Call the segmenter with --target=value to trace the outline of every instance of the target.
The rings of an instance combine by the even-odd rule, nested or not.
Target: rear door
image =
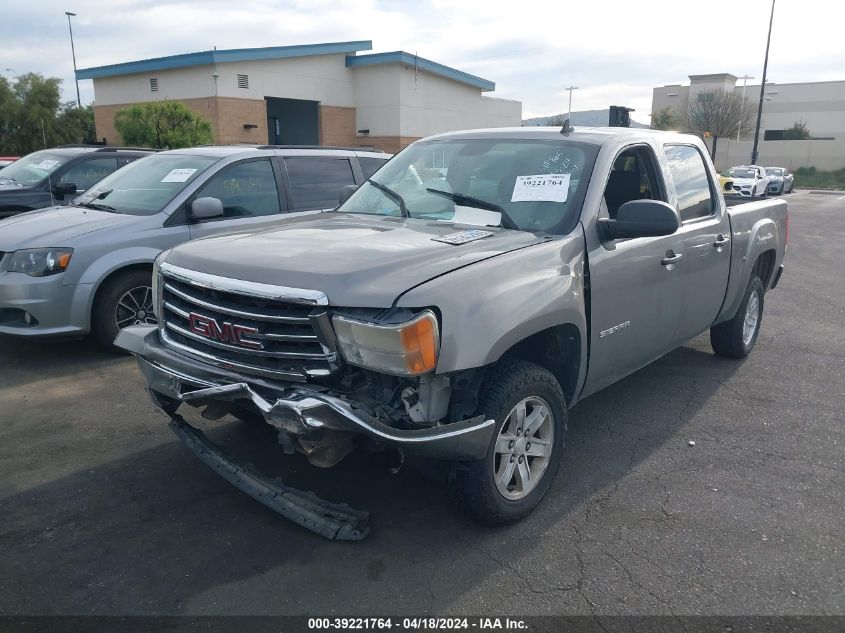
[[[584,395],[592,393],[640,368],[673,348],[684,293],[682,268],[684,253],[683,239],[678,235],[602,241],[594,223],[585,228],[592,233],[587,236],[589,269],[590,321],[590,361]],[[660,176],[654,151],[650,145],[643,144],[627,147],[617,155],[607,182],[599,216],[614,218],[619,207],[627,201],[639,199],[655,199],[669,202],[667,187]]]
[[[679,345],[709,328],[719,312],[725,296],[729,274],[731,250],[730,245],[731,234],[728,214],[706,161],[699,148],[693,145],[667,144],[663,148],[674,186],[673,203],[679,213],[682,224],[677,234],[683,239],[683,260],[680,266],[683,276],[683,294],[675,343]]]
[[[286,210],[286,203],[279,189],[280,174],[271,157],[245,160],[225,166],[200,187],[191,200],[201,197],[212,197],[220,199],[225,210],[222,217],[193,222],[189,223],[191,239],[244,228],[258,228],[279,223],[283,217],[282,213]]]
[[[356,183],[352,162],[349,157],[341,156],[330,157],[320,156],[298,156],[284,158],[287,200],[291,212],[303,212],[325,210],[337,207],[340,194],[345,186]]]

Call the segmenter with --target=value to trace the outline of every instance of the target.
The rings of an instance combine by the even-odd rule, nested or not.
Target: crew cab
[[[781,277],[788,231],[786,201],[758,201],[727,208],[705,146],[696,136],[649,130],[533,127],[456,132],[422,139],[402,151],[332,211],[298,219],[277,228],[197,240],[162,253],[154,266],[156,325],[124,328],[115,344],[135,354],[151,395],[183,442],[233,484],[289,518],[332,538],[361,538],[366,532],[366,513],[299,493],[231,459],[178,413],[183,403],[204,408],[202,417],[256,419],[275,428],[283,452],[304,454],[312,464],[328,468],[354,449],[423,455],[448,463],[451,493],[476,520],[501,526],[529,514],[547,492],[563,458],[569,408],[708,329],[715,354],[733,359],[747,356],[758,341],[765,297]]]
[[[20,213],[68,202],[113,172],[135,160],[149,155],[155,150],[106,146],[66,145],[31,153],[8,164],[0,173],[0,218],[10,217]]]

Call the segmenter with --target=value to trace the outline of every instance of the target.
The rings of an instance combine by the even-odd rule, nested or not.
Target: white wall
[[[355,105],[354,77],[350,69],[345,66],[345,54],[336,54],[284,59],[226,63],[217,65],[217,70],[220,74],[218,81],[218,96],[263,100],[266,96],[320,101],[323,105],[351,107]],[[242,89],[237,87],[237,74],[247,74],[249,79],[249,89]]]
[[[812,166],[825,171],[845,168],[845,139],[830,141],[813,140],[803,141],[760,141],[758,145],[758,164],[765,166],[778,166],[793,169]],[[753,141],[742,141],[738,142],[720,138],[717,143],[716,164],[717,169],[722,170],[729,167],[749,163]]]
[[[425,72],[415,72],[413,66],[395,65],[400,70],[400,88],[401,102],[400,106],[401,136],[419,137],[449,131],[478,128],[517,126],[521,125],[522,102],[484,97],[480,89]]]
[[[214,65],[185,68],[94,79],[95,105],[99,106],[163,100],[168,99],[184,99],[214,96],[214,82],[212,76]],[[149,80],[154,77],[158,79],[158,92],[151,92]]]
[[[215,96],[215,83],[212,73],[218,72],[216,91],[217,96],[262,100],[267,96],[321,101],[325,105],[350,107],[355,105],[354,75],[345,65],[345,54],[337,54],[275,60],[226,63],[94,79],[95,105],[108,105],[172,99],[184,99]],[[249,79],[249,89],[237,87],[237,74],[247,74]],[[153,77],[158,78],[159,91],[151,92],[149,81]]]
[[[370,136],[400,136],[400,68],[397,64],[360,67],[349,69],[354,73],[356,108],[356,130],[370,129]]]

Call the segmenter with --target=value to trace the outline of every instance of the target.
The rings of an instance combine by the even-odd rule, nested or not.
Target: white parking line
[[[845,195],[838,197],[837,200],[845,200]]]

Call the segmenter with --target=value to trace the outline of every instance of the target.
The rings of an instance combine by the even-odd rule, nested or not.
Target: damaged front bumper
[[[301,385],[285,384],[250,378],[249,384],[239,375],[222,367],[212,366],[173,352],[161,344],[156,326],[134,326],[122,330],[114,344],[136,355],[148,389],[158,405],[170,413],[166,398],[175,404],[188,403],[195,406],[243,402],[250,403],[263,417],[267,423],[294,436],[306,436],[321,429],[354,432],[410,453],[443,459],[479,459],[485,456],[492,437],[494,421],[480,416],[467,420],[416,429],[397,429],[374,418],[350,401],[338,395]]]

